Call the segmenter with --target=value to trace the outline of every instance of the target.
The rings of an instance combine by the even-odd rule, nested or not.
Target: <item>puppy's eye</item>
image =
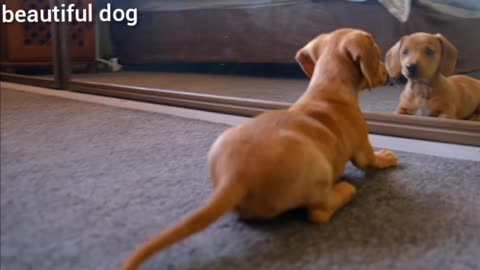
[[[435,55],[435,51],[433,49],[429,48],[428,47],[425,51],[425,53],[427,56],[431,56]]]
[[[402,55],[405,56],[407,56],[409,53],[408,49],[406,49],[402,51]]]

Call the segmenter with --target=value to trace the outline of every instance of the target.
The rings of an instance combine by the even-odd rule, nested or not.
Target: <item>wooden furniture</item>
[[[14,22],[7,24],[1,23],[0,50],[0,66],[3,71],[11,72],[15,72],[18,68],[48,66],[53,66],[52,36],[50,23],[22,23]],[[96,71],[95,36],[95,32],[94,23],[90,22],[86,23],[71,22],[71,27],[72,63],[75,65],[84,65],[88,71],[92,72]],[[14,11],[21,9],[26,10],[36,9],[34,10],[50,9],[50,5],[48,0],[2,0],[0,4],[6,4],[7,8]],[[81,9],[86,8],[89,3],[93,4],[94,0],[74,0],[70,2],[75,4],[77,8]]]

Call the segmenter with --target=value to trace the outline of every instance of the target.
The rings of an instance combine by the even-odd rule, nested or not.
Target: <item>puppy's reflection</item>
[[[480,121],[480,81],[464,75],[457,75],[451,76],[455,71],[458,55],[457,49],[444,37],[440,34],[417,33],[401,38],[386,54],[386,66],[390,76],[397,77],[403,74],[408,80],[405,88],[400,97],[399,105],[396,110],[396,114],[418,114],[424,116],[458,119],[466,119]]]

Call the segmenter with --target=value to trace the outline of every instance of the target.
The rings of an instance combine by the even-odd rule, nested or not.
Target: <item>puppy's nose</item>
[[[411,76],[414,77],[418,75],[418,64],[411,64],[407,65],[407,69],[410,77]]]

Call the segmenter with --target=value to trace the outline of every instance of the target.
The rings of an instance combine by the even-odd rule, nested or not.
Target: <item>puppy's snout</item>
[[[407,69],[409,74],[408,75],[412,77],[414,77],[418,76],[418,73],[419,69],[418,64],[410,64],[406,66]]]

